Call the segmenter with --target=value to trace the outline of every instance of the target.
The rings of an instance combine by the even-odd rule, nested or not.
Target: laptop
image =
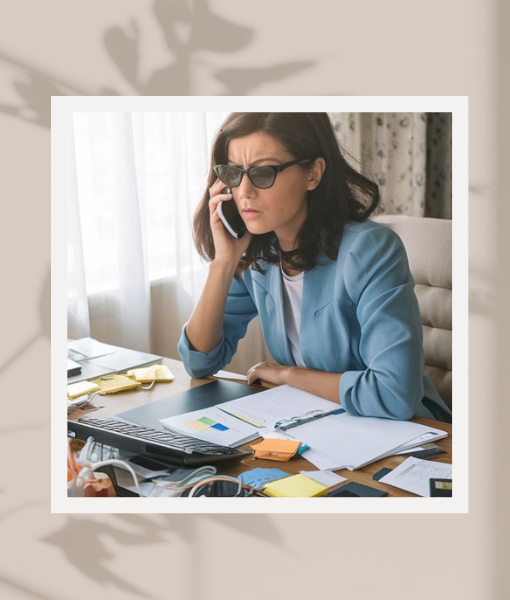
[[[68,358],[67,361],[67,378],[72,377],[80,374],[82,370],[82,368],[80,364]]]

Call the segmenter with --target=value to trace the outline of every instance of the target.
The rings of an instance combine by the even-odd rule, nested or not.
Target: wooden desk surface
[[[93,401],[94,406],[102,406],[99,410],[93,412],[78,410],[70,413],[69,418],[75,420],[86,414],[112,416],[123,412],[211,382],[211,379],[193,379],[186,372],[181,362],[173,359],[163,359],[164,364],[168,366],[176,378],[172,383],[158,383],[150,390],[136,390],[96,397]],[[406,456],[393,456],[378,461],[358,470],[352,471],[344,469],[335,472],[351,481],[368,485],[386,491],[388,496],[399,497],[407,497],[415,495],[393,487],[372,480],[372,476],[383,467],[394,468],[405,460]],[[220,463],[217,467],[219,473],[235,476],[251,468],[279,468],[290,473],[297,473],[301,470],[316,470],[315,466],[303,458],[294,458],[287,462],[280,462],[249,458],[224,468]],[[445,452],[432,458],[431,460],[452,464],[452,425],[423,418],[416,418],[412,421],[439,428],[448,432],[449,436],[436,442]],[[249,443],[242,447],[249,449]]]

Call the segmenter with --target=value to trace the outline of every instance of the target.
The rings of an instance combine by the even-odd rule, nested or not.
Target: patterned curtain
[[[379,213],[445,218],[452,219],[452,186],[451,182],[452,162],[451,154],[452,144],[452,124],[451,113],[329,113],[339,140],[348,161],[356,168],[379,185],[382,203]]]

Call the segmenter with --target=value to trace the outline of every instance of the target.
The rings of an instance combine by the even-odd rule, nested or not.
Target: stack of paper
[[[337,404],[287,385],[219,404],[215,407],[161,420],[163,425],[200,439],[233,447],[252,440],[271,431],[283,420],[293,424],[285,430],[286,436],[299,440],[310,447],[303,456],[321,470],[332,470],[346,468],[353,470],[402,450],[447,437],[447,432],[408,421],[397,421],[388,419],[352,416],[345,412],[341,414],[328,414],[339,408]]]
[[[309,414],[316,414],[322,412],[328,412],[340,408],[337,404],[288,385],[283,385],[260,393],[216,405],[224,411],[234,415],[248,422],[255,423],[273,430],[278,421],[300,417]]]
[[[273,429],[278,421],[313,412],[329,411],[338,406],[331,402],[308,393],[288,386],[276,388],[216,405],[210,408],[175,416],[160,420],[163,426],[169,429],[173,429],[199,439],[210,442],[234,447],[250,441]]]
[[[322,417],[286,430],[286,435],[291,436],[310,446],[304,457],[321,470],[346,468],[353,470],[397,452],[447,437],[447,432],[411,422],[369,417],[357,417],[344,413]],[[286,385],[254,395],[218,405],[223,411],[272,430],[277,422],[283,419],[301,418],[307,415],[319,415],[338,408],[338,404]]]
[[[377,460],[394,454],[401,450],[422,444],[424,439],[428,441],[441,439],[449,435],[445,431],[410,422],[368,417],[357,417],[344,413],[339,415],[333,415],[298,426],[287,432],[309,445],[311,449],[306,452],[305,458],[320,469],[337,469],[346,468],[350,470],[357,469]]]

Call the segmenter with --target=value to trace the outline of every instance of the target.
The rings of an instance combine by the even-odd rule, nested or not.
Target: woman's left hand
[[[249,369],[247,373],[248,379],[248,384],[252,384],[259,380],[275,385],[282,385],[286,383],[285,378],[285,373],[288,371],[289,367],[273,363],[264,362],[260,362]]]

